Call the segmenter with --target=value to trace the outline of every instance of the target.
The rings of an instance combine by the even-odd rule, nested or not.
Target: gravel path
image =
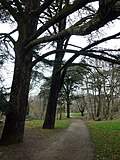
[[[87,128],[83,121],[77,119],[73,119],[71,124],[68,129],[65,129],[65,130],[54,135],[49,137],[42,140],[38,140],[36,135],[35,137],[34,137],[30,140],[29,138],[29,145],[27,141],[23,143],[22,144],[5,147],[1,147],[0,152],[0,160],[93,160],[94,158],[94,148],[92,144],[91,143],[89,133]]]

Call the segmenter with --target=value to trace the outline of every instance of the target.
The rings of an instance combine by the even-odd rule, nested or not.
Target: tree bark
[[[56,53],[55,63],[54,65],[52,78],[50,90],[49,95],[48,102],[47,106],[45,119],[43,125],[43,127],[41,128],[46,129],[54,129],[55,125],[56,110],[57,106],[57,102],[59,93],[61,88],[62,88],[63,82],[63,81],[65,74],[61,74],[61,72],[57,72],[60,67],[61,67],[62,63],[62,61],[64,54],[58,53],[57,55]]]
[[[84,110],[80,110],[82,118],[84,115]]]
[[[67,106],[67,118],[70,118],[70,106],[68,101]]]
[[[1,139],[0,143],[3,145],[14,144],[14,143],[18,143],[23,141],[24,127],[26,113],[28,102],[27,103],[28,98],[29,86],[30,80],[31,70],[29,67],[27,70],[26,66],[22,67],[21,68],[21,73],[18,73],[17,69],[14,74],[14,78],[11,92],[10,103],[9,101],[10,107],[10,112],[7,114],[4,128]]]
[[[31,75],[31,70],[32,70],[31,66],[31,62],[32,60],[30,55],[25,53],[23,48],[21,47],[19,43],[17,43],[15,47],[16,53],[16,55],[19,55],[19,56],[16,56],[14,72],[13,81],[11,91],[10,100],[9,102],[10,112],[7,114],[5,124],[1,138],[0,142],[2,145],[6,145],[11,144],[18,143],[23,141],[24,128],[26,112],[27,111],[28,99],[29,87]],[[27,56],[24,56],[22,55],[26,55]]]
[[[10,98],[9,104],[10,110],[6,117],[5,125],[3,131],[0,141],[1,145],[7,145],[12,144],[19,143],[23,141],[24,129],[25,120],[28,102],[29,85],[30,83],[32,68],[32,58],[33,48],[28,50],[25,47],[30,36],[36,31],[37,27],[38,17],[34,17],[36,16],[30,14],[32,10],[36,8],[39,4],[39,0],[36,1],[33,0],[29,1],[25,1],[25,11],[21,13],[17,13],[20,14],[17,22],[18,24],[18,39],[15,43],[14,45],[15,57],[15,63],[13,80],[11,89]]]
[[[52,79],[50,91],[49,96],[47,108],[46,113],[45,120],[43,125],[43,129],[53,129],[55,125],[55,119],[56,113],[57,101],[59,92],[60,82],[60,75],[59,73],[57,74],[53,74]]]
[[[55,125],[55,121],[56,113],[57,103],[58,97],[60,90],[62,87],[63,81],[63,77],[66,75],[62,76],[61,77],[62,73],[57,71],[61,68],[63,58],[65,53],[64,52],[62,53],[56,53],[55,60],[53,68],[53,71],[51,84],[49,96],[47,107],[45,119],[43,125],[43,129],[54,129]],[[66,18],[64,19],[63,20],[59,22],[59,24],[58,28],[59,32],[63,30],[64,28],[65,30],[66,22]],[[63,44],[64,46],[65,39],[62,39],[57,41],[57,47],[55,48],[59,49],[63,49],[64,48]],[[63,8],[62,7],[63,1],[60,2],[59,11]]]

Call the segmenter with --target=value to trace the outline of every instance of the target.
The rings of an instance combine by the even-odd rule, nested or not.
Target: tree
[[[55,121],[57,105],[58,96],[61,88],[63,84],[63,80],[65,75],[65,71],[64,74],[61,72],[57,72],[61,67],[63,63],[63,59],[65,54],[65,52],[59,53],[60,52],[56,53],[53,67],[53,71],[51,81],[51,85],[49,95],[47,107],[46,113],[45,120],[43,124],[43,128],[46,129],[46,128],[53,129],[55,125]],[[63,39],[57,41],[57,44],[56,49],[59,50],[66,49],[68,40],[70,38],[67,38],[67,40],[63,38]],[[58,25],[58,33],[65,29],[66,27],[66,18],[65,18],[59,22]],[[58,8],[59,12],[61,11],[63,6],[64,2],[65,1],[61,0],[59,5]],[[65,3],[66,8],[69,4],[69,0],[66,0]]]
[[[49,94],[51,81],[51,77],[45,77],[45,80],[42,86],[41,85],[39,96],[42,102],[42,108],[43,106],[42,111],[41,113],[42,114],[41,118],[44,114],[44,118],[45,118],[46,106],[47,106]]]
[[[3,19],[5,19],[5,22],[8,22],[7,18],[9,16],[14,23],[15,21],[16,27],[9,33],[0,33],[0,39],[8,44],[8,43],[12,46],[15,53],[15,63],[13,80],[11,88],[10,99],[9,104],[10,110],[6,117],[5,125],[3,131],[1,139],[1,144],[6,145],[15,143],[19,143],[23,141],[24,128],[26,112],[27,108],[29,87],[31,76],[32,69],[38,62],[42,60],[47,56],[54,53],[58,52],[57,50],[44,54],[40,56],[34,54],[35,47],[39,44],[42,44],[46,42],[49,42],[67,37],[74,34],[79,35],[86,35],[99,28],[103,26],[110,21],[116,19],[120,14],[119,5],[120,7],[119,1],[114,1],[110,0],[109,2],[104,4],[100,4],[99,8],[90,18],[86,18],[78,23],[75,25],[71,25],[68,29],[62,30],[58,33],[52,34],[50,28],[72,13],[79,9],[81,9],[91,2],[93,2],[96,0],[86,0],[82,1],[76,0],[71,2],[68,6],[64,6],[61,11],[56,13],[50,18],[46,18],[47,10],[55,3],[62,2],[57,0],[42,0],[44,1],[36,0],[27,0],[29,1],[19,0],[0,0],[0,11],[5,14],[2,14]],[[64,67],[70,65],[71,62],[81,54],[88,55],[92,57],[102,59],[116,63],[120,64],[116,57],[105,57],[101,55],[97,56],[93,54],[89,54],[85,51],[96,45],[112,38],[115,38],[120,35],[120,33],[116,33],[118,34],[103,39],[92,44],[78,52],[79,51],[71,51],[75,54],[68,62]],[[18,38],[16,41],[11,35],[16,32],[18,33]],[[106,10],[105,15],[103,14],[103,10]],[[43,20],[44,15],[44,21],[41,20],[41,16]],[[62,52],[66,52],[63,49]]]
[[[118,88],[119,84],[116,78],[119,77],[119,70],[117,65],[113,65],[109,63],[103,62],[105,61],[100,61],[96,60],[94,63],[94,69],[92,68],[90,73],[86,75],[85,79],[84,80],[86,88],[84,88],[86,95],[86,108],[89,114],[91,114],[92,118],[96,120],[97,119],[105,119],[109,118],[113,115],[112,110],[114,110],[115,106],[115,102],[119,101],[118,94],[119,90]]]
[[[77,108],[77,109],[81,114],[81,116],[84,116],[84,113],[86,108],[86,104],[85,95],[83,94],[79,94],[75,96],[75,104]]]
[[[85,64],[85,61],[83,64],[81,60],[81,62],[77,64],[73,64],[73,66],[69,67],[67,70],[64,80],[63,86],[63,90],[65,94],[64,96],[65,96],[67,107],[67,118],[70,118],[70,106],[74,98],[75,97],[74,92],[80,89],[80,85],[81,86],[83,82],[84,74],[88,73],[86,71],[87,67],[85,68],[82,67],[87,64]]]
[[[63,90],[61,88],[60,94],[59,92],[59,96],[57,102],[58,106],[57,107],[57,120],[59,118],[61,121],[62,117],[62,113],[65,113],[65,98]]]
[[[91,108],[92,117],[93,119],[97,119],[100,118],[103,104],[102,101],[103,101],[102,98],[104,97],[103,90],[103,78],[104,80],[106,76],[102,71],[102,67],[104,66],[100,65],[104,62],[97,60],[96,59],[94,63],[95,67],[95,68],[91,70],[91,71],[86,77],[85,84],[86,82],[87,97],[88,95],[89,104],[88,104]]]

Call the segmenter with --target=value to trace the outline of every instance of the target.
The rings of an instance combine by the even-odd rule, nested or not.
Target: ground
[[[48,137],[42,137],[39,135],[39,131],[36,127],[36,129],[26,129],[25,132],[25,138],[24,142],[20,144],[12,145],[5,147],[0,147],[0,160],[93,160],[94,158],[94,153],[95,153],[93,144],[91,143],[89,133],[87,128],[84,122],[78,119],[73,119],[71,125],[66,129],[60,132],[55,133]]]

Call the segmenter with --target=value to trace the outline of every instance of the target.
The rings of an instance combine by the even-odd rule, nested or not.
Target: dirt
[[[73,119],[71,125],[66,129],[58,133],[56,133],[48,137],[43,137],[39,136],[39,130],[37,129],[26,129],[25,132],[25,140],[24,142],[20,144],[12,145],[5,147],[0,147],[0,160],[93,160],[95,151],[94,152],[94,147],[91,142],[88,130],[84,122],[80,120],[76,119]]]

